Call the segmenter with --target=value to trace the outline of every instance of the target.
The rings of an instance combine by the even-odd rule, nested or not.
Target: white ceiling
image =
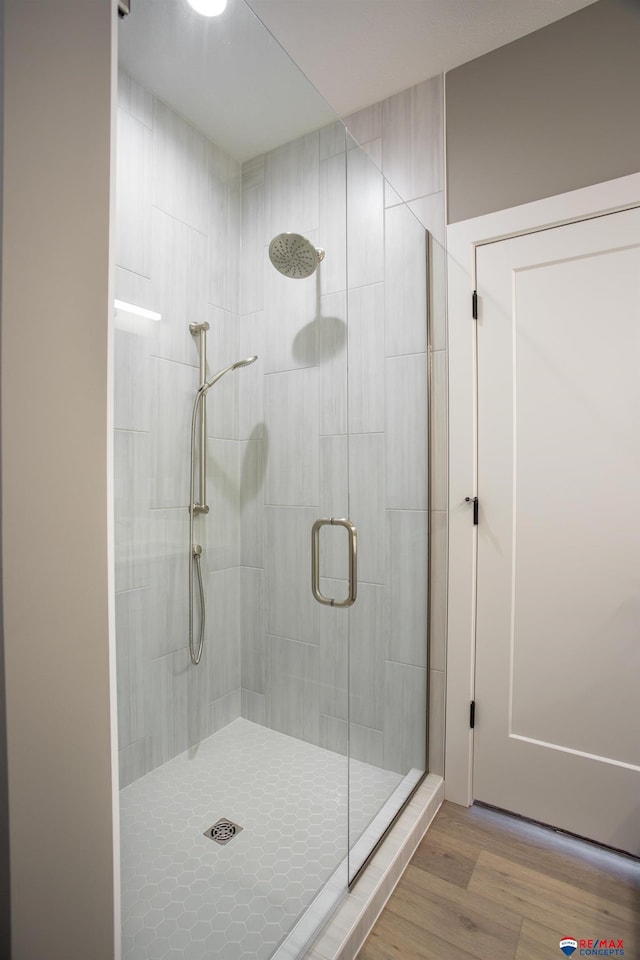
[[[250,5],[337,113],[345,116],[435,75],[449,70],[589,5],[595,0],[248,0]]]
[[[196,14],[184,0],[132,0],[132,14],[119,25],[120,63],[132,76],[193,123],[240,162],[330,122],[332,115],[327,103],[342,117],[363,107],[474,58],[588,5],[595,0],[248,0],[256,18],[243,0],[231,0],[223,16],[208,19]],[[290,57],[311,81],[306,81]]]

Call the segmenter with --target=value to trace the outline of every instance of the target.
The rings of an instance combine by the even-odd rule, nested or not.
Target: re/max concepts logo
[[[597,939],[582,939],[578,940],[570,937],[565,937],[560,940],[559,945],[561,951],[569,958],[576,950],[579,950],[579,956],[601,956],[605,957],[614,956],[624,956],[624,939],[618,939],[603,938]]]

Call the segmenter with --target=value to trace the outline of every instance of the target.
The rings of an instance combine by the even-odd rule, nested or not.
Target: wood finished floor
[[[592,845],[481,807],[465,808],[445,802],[358,956],[358,960],[564,960],[559,945],[560,938],[624,940],[625,960],[640,960],[640,862],[601,849]],[[579,949],[572,956],[578,960]]]

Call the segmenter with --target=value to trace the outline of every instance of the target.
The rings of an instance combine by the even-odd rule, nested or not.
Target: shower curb
[[[381,845],[357,882],[341,903],[310,949],[304,956],[304,960],[354,960],[392,893],[444,800],[444,779],[430,773],[416,792]]]

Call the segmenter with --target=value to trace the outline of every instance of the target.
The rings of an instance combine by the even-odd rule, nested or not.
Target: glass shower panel
[[[348,618],[313,601],[310,580],[311,525],[325,512],[342,517],[347,509],[346,153],[344,128],[242,0],[233,0],[221,18],[201,18],[182,0],[138,0],[119,28],[120,59],[117,162],[115,365],[116,615],[121,804],[122,956],[127,960],[174,956],[251,960],[297,956],[347,888],[348,798]],[[190,424],[198,387],[227,367],[257,354],[257,362],[228,372],[206,393],[207,510],[193,514],[194,540],[189,537]],[[283,276],[269,260],[269,243],[277,234],[294,232],[327,251],[317,270],[305,279]],[[194,574],[194,631],[206,610],[202,659],[196,667],[189,654],[188,575],[196,542],[204,594]],[[335,544],[322,538],[322,587],[328,591],[345,570]],[[207,325],[207,369],[200,369],[203,340],[189,325]]]
[[[348,426],[347,445],[349,516],[358,529],[358,598],[347,614],[351,666],[349,682],[349,879],[355,876],[426,771],[427,681],[428,486],[427,319],[427,232],[386,181],[372,158],[350,140],[347,155],[348,315]]]

